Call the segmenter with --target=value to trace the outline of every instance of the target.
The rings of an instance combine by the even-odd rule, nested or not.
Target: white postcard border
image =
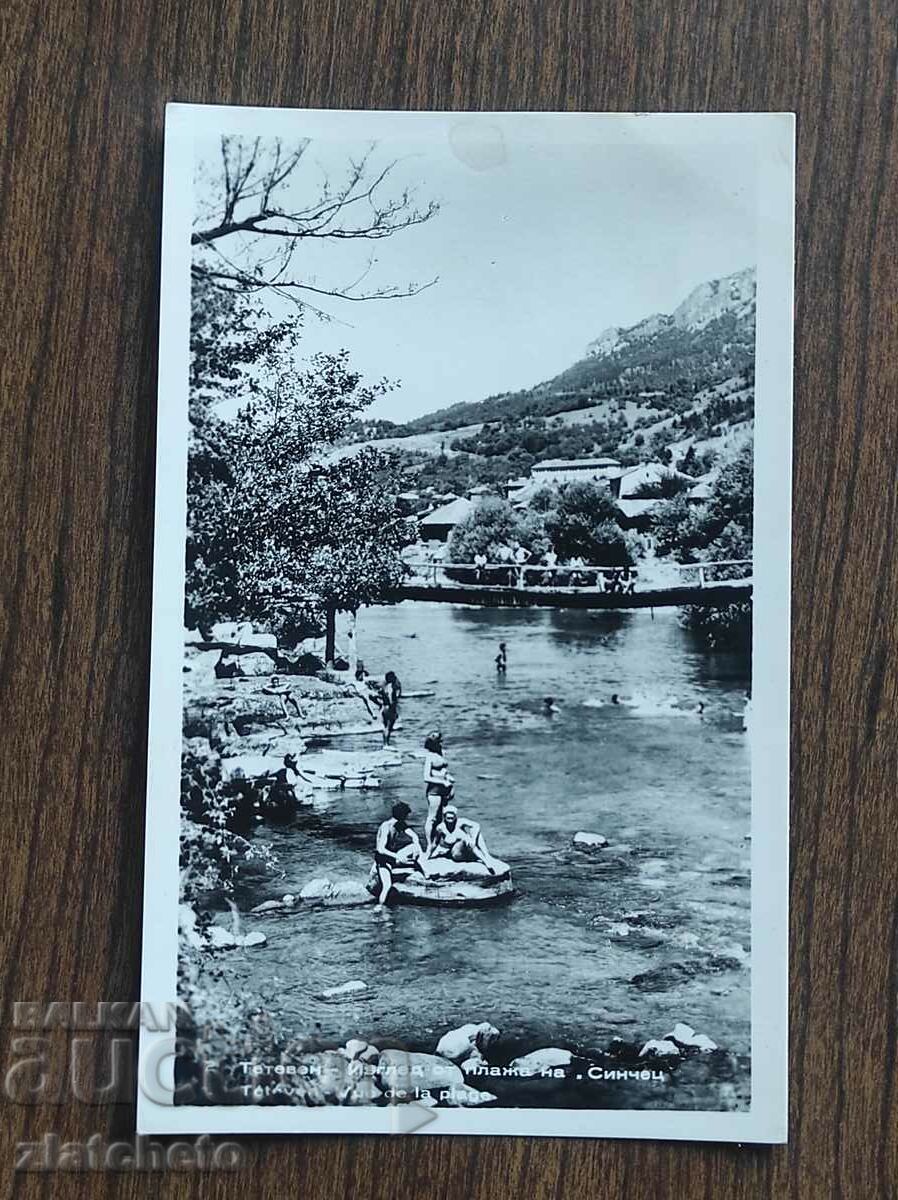
[[[440,1109],[420,1133],[676,1139],[731,1142],[783,1142],[787,1134],[787,1082],[790,583],[794,159],[795,120],[793,114],[633,114],[380,112],[272,109],[170,104],[166,114],[151,671],[141,999],[156,1008],[176,1001],[180,775],[190,302],[190,246],[195,139],[222,132],[357,139],[390,137],[463,138],[483,124],[534,146],[560,137],[586,145],[637,142],[666,146],[743,142],[758,160],[757,295],[752,776],[751,1108],[747,1113],[612,1110]],[[137,1128],[141,1134],[232,1133],[394,1133],[398,1127],[395,1107],[174,1106],[172,1102],[174,1032],[141,1030]]]

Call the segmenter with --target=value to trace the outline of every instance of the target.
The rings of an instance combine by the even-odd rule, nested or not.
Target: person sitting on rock
[[[279,675],[274,674],[267,685],[262,688],[262,694],[278,696],[284,717],[289,718],[288,705],[292,703],[296,717],[301,718],[302,714],[300,707],[289,684],[281,682]]]
[[[376,718],[376,713],[371,704],[377,700],[379,694],[379,690],[376,685],[372,683],[369,674],[364,667],[363,663],[359,661],[355,671],[353,683],[355,690],[365,707],[372,720]]]
[[[407,804],[401,801],[393,805],[391,818],[385,821],[379,826],[376,837],[375,858],[380,884],[378,905],[385,905],[393,885],[394,876],[404,877],[414,870],[424,873],[422,862],[423,854],[419,838],[407,822],[412,810]]]
[[[475,822],[459,820],[457,808],[452,804],[445,806],[442,822],[435,827],[429,857],[434,858],[447,857],[456,862],[481,862],[491,874],[495,874],[495,870],[491,863],[491,857],[483,846],[479,825]]]
[[[283,766],[272,775],[270,783],[263,796],[261,808],[275,812],[289,812],[296,808],[298,801],[296,790],[297,785],[301,785],[301,779],[296,758],[293,754],[289,753],[283,757]]]

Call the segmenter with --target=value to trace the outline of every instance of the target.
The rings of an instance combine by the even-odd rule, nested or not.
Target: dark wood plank
[[[898,978],[898,836],[895,817],[898,618],[895,555],[898,323],[898,160],[895,125],[898,5],[891,0],[490,0],[476,6],[456,0],[221,0],[208,6],[164,0],[10,0],[3,14],[0,102],[7,121],[0,173],[2,313],[0,484],[4,515],[0,562],[0,755],[5,811],[0,844],[6,875],[0,915],[4,1066],[10,1062],[10,1002],[36,998],[119,999],[137,996],[148,649],[162,119],[165,100],[334,106],[639,110],[797,110],[799,119],[796,395],[792,936],[792,1142],[774,1150],[685,1145],[454,1139],[266,1139],[247,1147],[255,1175],[154,1178],[125,1175],[79,1180],[9,1174],[13,1143],[55,1130],[67,1139],[130,1129],[128,1109],[5,1106],[4,1182],[15,1195],[216,1193],[481,1196],[595,1194],[610,1197],[890,1197],[898,1177],[898,1097],[894,1080]]]

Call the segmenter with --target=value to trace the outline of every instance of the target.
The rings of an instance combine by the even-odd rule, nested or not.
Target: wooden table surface
[[[17,1196],[239,1194],[479,1197],[593,1195],[641,1200],[737,1197],[891,1197],[898,1194],[898,1091],[895,1086],[898,967],[898,841],[895,556],[898,336],[898,183],[895,1],[619,0],[241,0],[6,0],[0,92],[6,127],[0,175],[2,324],[0,711],[2,715],[2,1069],[16,1060],[10,1006],[14,1000],[125,999],[138,996],[147,707],[163,104],[168,100],[335,107],[609,110],[795,110],[798,114],[796,398],[795,403],[791,1057],[791,1142],[781,1148],[548,1140],[314,1138],[246,1143],[252,1174],[13,1175],[14,1144],[55,1132],[64,1140],[132,1132],[128,1105],[88,1107],[62,1093],[62,1104],[3,1105],[2,1183]]]

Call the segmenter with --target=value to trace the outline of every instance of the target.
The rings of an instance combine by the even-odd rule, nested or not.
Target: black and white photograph
[[[684,116],[291,112],[170,105],[166,157],[143,998],[179,1004],[168,1105],[140,1098],[146,1131],[519,1133],[784,1140],[793,121],[786,115]]]

